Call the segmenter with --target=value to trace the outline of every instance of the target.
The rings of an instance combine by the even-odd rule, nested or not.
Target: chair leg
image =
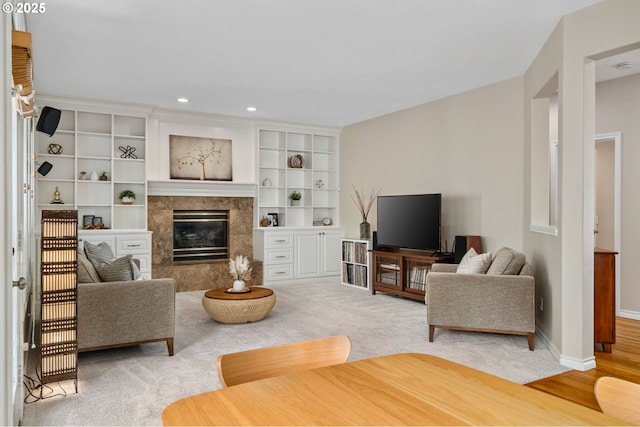
[[[530,351],[534,351],[534,340],[535,334],[533,333],[527,333],[528,344],[529,348]]]
[[[433,342],[435,329],[435,326],[431,325],[429,325],[429,342]]]
[[[174,354],[174,340],[173,338],[169,338],[165,341],[167,342],[167,347],[169,356],[173,356]]]

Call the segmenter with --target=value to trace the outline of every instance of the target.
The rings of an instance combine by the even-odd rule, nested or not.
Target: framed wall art
[[[170,179],[199,180],[232,181],[232,140],[224,139],[169,135],[170,161]]]

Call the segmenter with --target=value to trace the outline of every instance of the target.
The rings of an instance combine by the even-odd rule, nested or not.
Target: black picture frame
[[[90,226],[94,225],[93,224],[94,215],[83,215],[83,227]]]
[[[92,221],[92,225],[95,226],[96,226],[102,223],[102,217],[94,216]]]
[[[279,225],[279,220],[278,213],[269,213],[268,212],[267,217],[270,221],[270,226],[274,226],[275,227]]]

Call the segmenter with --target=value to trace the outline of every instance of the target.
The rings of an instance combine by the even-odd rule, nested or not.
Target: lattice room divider
[[[41,384],[66,380],[74,380],[75,388],[77,393],[77,257],[78,235],[78,215],[76,210],[43,210],[42,215],[41,265]]]

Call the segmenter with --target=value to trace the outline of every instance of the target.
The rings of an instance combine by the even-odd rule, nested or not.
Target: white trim
[[[224,182],[202,181],[170,180],[162,181],[148,181],[148,194],[151,196],[194,196],[217,197],[256,197],[257,185],[253,183],[236,183]]]
[[[617,314],[621,317],[634,320],[640,320],[640,312],[625,310],[620,310],[619,314]]]
[[[594,355],[585,359],[576,359],[576,358],[563,355],[559,351],[541,330],[537,328],[536,333],[536,342],[541,343],[545,345],[554,358],[563,366],[572,369],[584,371],[596,368],[596,359]]]
[[[557,226],[547,225],[541,225],[531,224],[529,228],[530,231],[533,232],[548,235],[557,237],[559,235],[559,231]]]

